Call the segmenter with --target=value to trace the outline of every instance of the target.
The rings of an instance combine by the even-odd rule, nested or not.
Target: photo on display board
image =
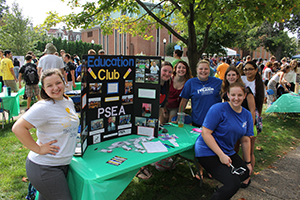
[[[86,111],[83,111],[81,115],[82,121],[83,122],[82,124],[83,130],[86,126]]]
[[[83,129],[82,134],[82,138],[85,138],[88,134],[88,126],[87,126]]]
[[[136,76],[135,81],[139,83],[144,83],[144,82],[145,76],[144,78],[145,74],[145,70],[143,69],[136,68]]]
[[[103,123],[103,118],[98,118],[100,119],[92,120],[91,123],[91,131],[96,130],[103,128],[104,124]]]
[[[159,78],[159,74],[151,73],[146,73],[145,76],[145,83],[158,84]]]
[[[146,118],[142,117],[136,117],[135,120],[135,125],[138,126],[146,126]]]
[[[159,61],[160,60],[156,60],[152,59],[150,61],[150,73],[153,74],[158,74],[159,70],[160,70]]]
[[[101,88],[102,90],[102,83],[90,83],[89,86],[89,93],[92,94],[97,94],[102,93]]]
[[[122,98],[122,104],[124,105],[129,104],[133,104],[133,95],[123,95]]]
[[[116,118],[116,117],[109,117],[107,120],[108,123],[107,128],[108,131],[112,131],[116,130],[116,124],[115,126]]]
[[[133,80],[125,80],[125,85],[124,94],[129,94],[133,92]]]
[[[150,117],[151,115],[151,104],[147,103],[142,103],[142,116],[146,117]]]
[[[153,118],[147,118],[146,126],[149,127],[155,128],[158,122],[158,120]]]
[[[88,108],[91,109],[100,108],[101,106],[101,97],[97,97],[93,98],[89,98],[88,101]]]
[[[119,121],[119,125],[130,124],[131,124],[131,115],[121,115]]]

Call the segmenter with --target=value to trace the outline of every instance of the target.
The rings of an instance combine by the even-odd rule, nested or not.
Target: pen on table
[[[165,147],[170,148],[170,146],[166,145],[168,144],[162,143]]]
[[[162,143],[168,148],[176,148],[173,146],[168,144]]]

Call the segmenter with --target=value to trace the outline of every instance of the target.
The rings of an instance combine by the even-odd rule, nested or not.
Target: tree
[[[9,49],[16,55],[24,55],[26,54],[28,50],[30,50],[34,49],[34,43],[32,39],[36,33],[31,29],[30,24],[30,20],[22,15],[22,9],[20,9],[18,4],[14,3],[12,4],[11,13],[7,11],[3,14],[2,23],[3,21],[4,25],[0,26],[0,34],[1,48],[4,49]]]
[[[83,11],[77,14],[73,13],[66,16],[58,16],[57,13],[50,12],[45,25],[52,26],[63,20],[68,26],[85,28],[100,25],[101,29],[106,33],[111,33],[114,28],[119,29],[121,33],[126,32],[134,35],[138,35],[150,40],[152,36],[147,35],[149,29],[153,27],[164,27],[187,46],[189,63],[194,75],[197,62],[207,47],[209,42],[210,32],[212,28],[221,33],[230,30],[237,31],[242,30],[246,24],[253,23],[261,24],[264,20],[275,21],[282,18],[288,18],[295,8],[300,7],[300,2],[297,0],[233,0],[175,0],[151,1],[154,3],[147,3],[140,0],[128,0],[124,1],[120,0],[99,0],[95,2],[88,2],[83,5],[79,5],[78,0],[69,0],[68,2],[71,7],[81,7]],[[197,38],[200,34],[202,42],[198,43]]]
[[[5,5],[6,4],[6,0],[0,0],[0,21],[3,16],[3,14],[7,9],[8,11],[8,7],[9,6]]]

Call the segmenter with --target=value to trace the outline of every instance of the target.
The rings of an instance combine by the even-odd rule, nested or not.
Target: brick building
[[[143,54],[149,56],[164,56],[164,45],[163,40],[166,39],[166,44],[179,41],[178,39],[172,35],[171,36],[165,28],[159,29],[153,28],[148,35],[153,35],[153,40],[145,40],[138,36],[133,37],[132,35],[127,33],[121,34],[117,30],[113,30],[113,35],[103,35],[99,25],[92,28],[85,30],[81,30],[81,38],[83,42],[91,43],[93,40],[95,44],[100,44],[108,55],[130,55]]]

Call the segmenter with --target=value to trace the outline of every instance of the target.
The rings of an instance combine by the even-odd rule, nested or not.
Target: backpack
[[[26,65],[24,73],[24,79],[27,85],[31,85],[38,84],[39,80],[39,79],[36,67],[30,63],[27,65]]]

